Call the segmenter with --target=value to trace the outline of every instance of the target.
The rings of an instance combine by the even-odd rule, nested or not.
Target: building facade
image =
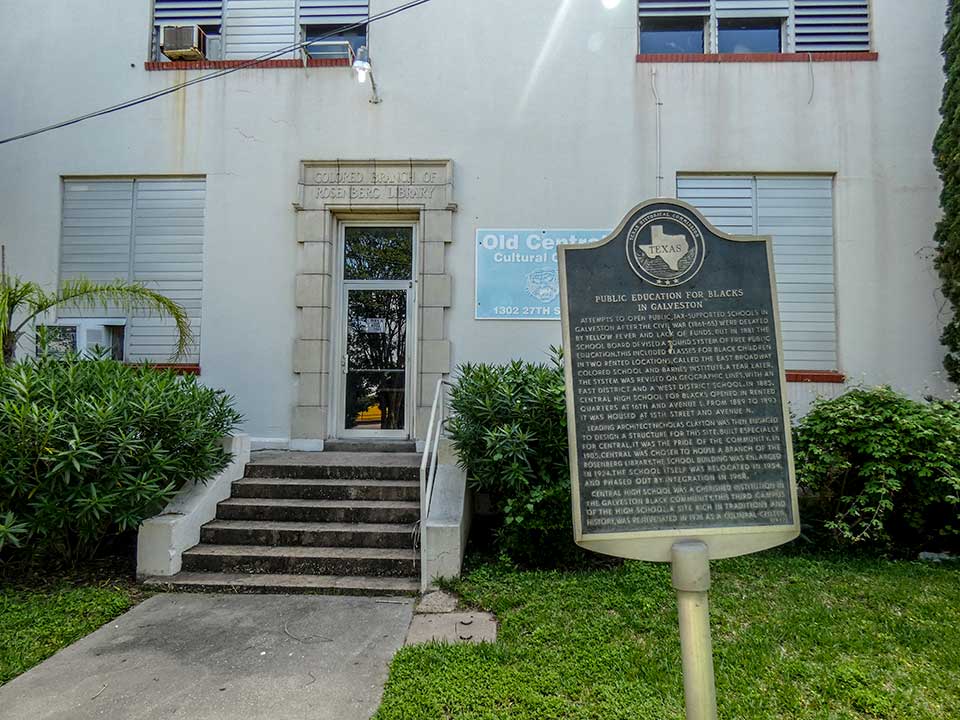
[[[724,231],[773,236],[790,396],[800,413],[817,394],[835,395],[852,382],[887,383],[913,395],[947,393],[938,338],[944,318],[931,259],[939,186],[929,151],[939,120],[945,2],[766,0],[543,0],[467,2],[432,0],[390,15],[398,0],[70,0],[41,15],[28,3],[0,0],[0,15],[10,32],[3,51],[1,135],[7,137],[229,69],[230,73],[100,117],[0,146],[2,238],[12,272],[48,285],[75,276],[142,281],[181,302],[191,316],[198,343],[176,363],[235,395],[255,445],[318,449],[331,437],[423,438],[436,383],[465,362],[499,362],[518,357],[544,362],[561,335],[555,308],[555,246],[601,236],[642,200],[657,196],[685,199]],[[105,311],[52,317],[77,344],[110,344],[124,359],[168,363],[174,337],[168,322]],[[205,59],[170,60],[169,25],[200,28],[188,38]],[[361,47],[368,50],[376,92],[350,68]]]

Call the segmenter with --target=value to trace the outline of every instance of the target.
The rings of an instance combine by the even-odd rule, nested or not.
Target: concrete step
[[[307,523],[268,521],[214,520],[201,528],[201,542],[211,544],[234,545],[261,545],[310,546],[389,548],[412,548],[414,524],[360,523]]]
[[[245,478],[234,482],[232,489],[232,497],[347,500],[400,500],[415,501],[419,499],[419,480],[333,479],[275,478]]]
[[[324,452],[351,452],[364,453],[377,452],[400,453],[416,453],[416,441],[388,440],[327,440],[324,444]]]
[[[369,452],[324,452],[318,453],[271,451],[261,451],[254,454],[246,467],[245,476],[249,478],[343,479],[412,480],[418,480],[421,455],[413,453]]]
[[[415,596],[419,590],[419,580],[410,578],[378,577],[354,577],[315,575],[214,573],[197,572],[182,572],[170,577],[146,579],[144,584],[156,589],[168,591],[291,594],[295,593],[337,595],[399,596]]]
[[[238,520],[302,522],[373,523],[413,523],[419,519],[420,502],[406,501],[276,499],[244,498],[230,498],[218,504],[217,520]]]
[[[184,552],[182,569],[186,571],[268,574],[300,574],[389,577],[410,577],[419,572],[419,555],[412,549],[378,548],[277,546],[221,545],[201,544]]]

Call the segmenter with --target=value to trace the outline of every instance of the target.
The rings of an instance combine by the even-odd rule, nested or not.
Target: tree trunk
[[[3,358],[4,364],[8,366],[14,364],[14,355],[17,342],[17,336],[14,332],[11,331],[4,333],[2,340]]]

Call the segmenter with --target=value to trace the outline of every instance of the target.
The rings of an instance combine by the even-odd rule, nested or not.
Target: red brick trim
[[[144,63],[145,70],[150,71],[198,70],[235,68],[245,66],[254,69],[339,67],[350,67],[350,62],[348,58],[312,58],[307,60],[305,66],[303,60],[293,59],[279,59],[265,60],[254,64],[249,60],[193,61],[175,61],[167,62],[149,61]]]
[[[843,373],[835,371],[786,371],[786,381],[791,382],[826,383],[835,383],[837,384],[845,382],[846,378]]]
[[[791,62],[795,63],[810,62],[874,62],[878,60],[878,52],[816,52],[814,53],[788,53],[722,54],[637,54],[636,59],[637,63],[776,63]]]
[[[139,363],[136,365],[144,365],[152,369],[163,370],[171,370],[181,375],[201,375],[201,366],[198,364],[184,363]]]

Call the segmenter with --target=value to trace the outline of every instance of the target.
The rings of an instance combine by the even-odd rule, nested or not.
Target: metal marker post
[[[708,548],[702,541],[682,541],[673,544],[671,551],[672,569],[672,584],[677,593],[686,715],[687,720],[717,720],[715,681],[713,663],[708,598],[710,579]]]

